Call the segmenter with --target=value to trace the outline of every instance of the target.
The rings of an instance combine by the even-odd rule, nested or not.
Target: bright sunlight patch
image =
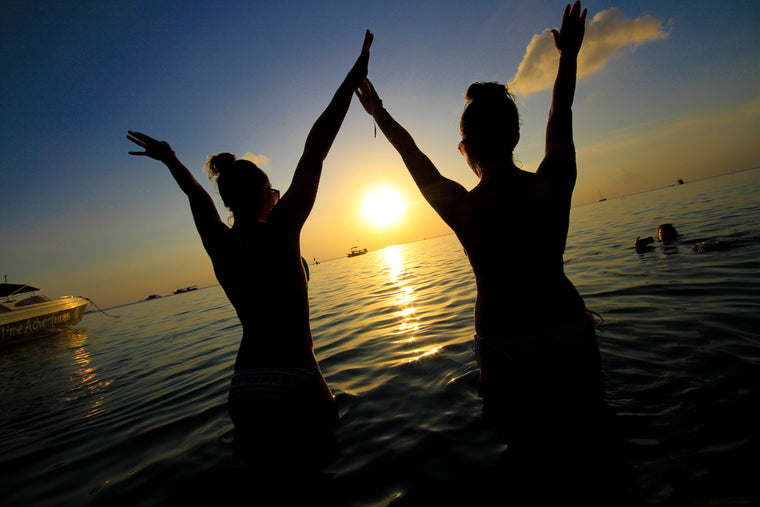
[[[364,201],[362,211],[362,217],[368,222],[376,227],[386,227],[398,223],[402,216],[406,205],[398,193],[389,188],[379,188],[369,192]]]

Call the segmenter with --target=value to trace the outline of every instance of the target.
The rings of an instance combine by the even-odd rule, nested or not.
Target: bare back
[[[477,295],[475,314],[476,332],[482,336],[497,336],[534,331],[539,328],[568,320],[580,314],[584,307],[583,300],[563,272],[563,257],[568,228],[572,184],[566,181],[559,181],[541,174],[522,171],[514,166],[488,173],[473,190],[462,196],[455,215],[450,223],[466,251],[476,277]],[[572,163],[567,160],[547,160],[542,165],[554,163]]]
[[[234,370],[262,367],[281,366],[311,368],[317,364],[313,351],[313,344],[309,324],[309,308],[306,275],[302,264],[298,242],[298,231],[291,231],[277,220],[275,212],[269,221],[238,224],[216,235],[207,249],[212,261],[217,278],[237,313],[243,327],[243,336]]]

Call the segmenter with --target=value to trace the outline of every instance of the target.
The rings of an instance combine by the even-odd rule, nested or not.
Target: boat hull
[[[0,344],[4,345],[9,343],[32,338],[37,338],[65,331],[80,322],[84,315],[88,302],[85,298],[71,297],[33,305],[0,315]]]

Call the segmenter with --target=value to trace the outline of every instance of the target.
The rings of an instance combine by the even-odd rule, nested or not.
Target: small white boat
[[[88,302],[85,298],[70,296],[63,296],[58,299],[52,300],[40,294],[40,289],[24,284],[16,284],[0,283],[0,345],[5,345],[12,342],[30,338],[36,338],[57,333],[70,328],[80,322],[84,315]]]

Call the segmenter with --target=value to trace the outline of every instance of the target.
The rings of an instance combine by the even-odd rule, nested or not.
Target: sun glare
[[[402,217],[405,207],[405,203],[397,192],[389,188],[380,188],[372,191],[365,198],[362,210],[362,214],[363,218],[375,227],[385,227],[396,224]]]

